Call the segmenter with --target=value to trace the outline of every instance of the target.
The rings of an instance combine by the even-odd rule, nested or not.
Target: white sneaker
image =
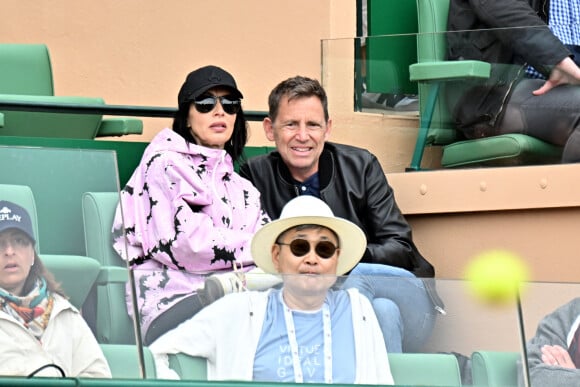
[[[214,274],[206,278],[203,289],[198,291],[204,298],[207,305],[222,297],[226,294],[243,291],[246,290],[244,274],[243,272],[233,271],[224,273]]]
[[[283,281],[280,276],[265,273],[261,268],[254,268],[247,272],[237,271],[233,271],[211,275],[205,279],[204,288],[197,291],[203,299],[205,305],[208,305],[227,294],[244,291],[249,289],[254,290],[262,290],[270,288],[279,284]]]
[[[271,288],[281,283],[282,279],[280,275],[269,274],[257,267],[252,269],[245,273],[246,283],[247,289],[252,290],[263,290]]]
[[[419,109],[418,104],[419,102],[417,97],[415,96],[405,96],[404,98],[399,101],[394,105],[394,109],[396,110],[407,111],[418,111]]]

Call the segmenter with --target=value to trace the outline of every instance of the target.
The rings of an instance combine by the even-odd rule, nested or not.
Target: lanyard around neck
[[[296,337],[296,332],[291,309],[285,303],[282,296],[283,290],[279,292],[280,301],[283,306],[287,332],[293,363],[294,374],[296,383],[303,383],[303,372],[300,360],[298,345]],[[332,345],[331,326],[330,311],[327,303],[324,303],[322,308],[323,328],[324,363],[324,375],[325,383],[330,384],[332,383]]]

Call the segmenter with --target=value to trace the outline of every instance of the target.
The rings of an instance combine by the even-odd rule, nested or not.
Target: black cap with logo
[[[178,101],[179,105],[190,102],[190,101],[194,100],[208,90],[215,87],[225,87],[231,89],[235,96],[239,98],[243,98],[242,94],[237,88],[236,82],[231,74],[219,67],[211,65],[209,66],[202,67],[189,73],[178,94]]]
[[[27,211],[22,207],[12,202],[6,201],[0,201],[0,233],[9,229],[17,229],[23,232],[35,243],[35,239],[31,219]]]

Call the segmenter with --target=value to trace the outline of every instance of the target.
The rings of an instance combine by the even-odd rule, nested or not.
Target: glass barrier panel
[[[211,275],[175,273],[170,270],[154,271],[135,268],[136,284],[147,284],[146,288],[137,285],[142,338],[146,340],[143,344],[144,352],[156,360],[157,367],[147,374],[160,379],[253,381],[261,383],[306,381],[316,383],[350,384],[355,383],[382,384],[391,377],[396,385],[473,385],[471,364],[474,353],[506,353],[514,363],[510,376],[516,381],[518,371],[514,364],[523,357],[521,322],[516,301],[499,307],[486,305],[473,295],[467,282],[458,280],[424,280],[413,277],[359,276],[290,275],[276,276],[252,270],[245,274],[231,272]],[[170,286],[172,281],[190,281],[192,291],[187,294]],[[444,302],[443,314],[437,310],[429,294],[437,294]],[[172,300],[160,312],[160,300]]]
[[[322,40],[322,81],[329,95],[336,96],[331,102],[332,112],[348,111],[389,116],[388,139],[406,145],[409,139],[416,139],[414,151],[408,147],[410,153],[408,169],[451,167],[507,166],[537,164],[556,164],[564,160],[571,162],[580,161],[580,149],[571,143],[563,153],[572,129],[577,129],[579,97],[578,86],[554,88],[540,96],[531,94],[543,86],[556,63],[544,63],[532,54],[525,59],[498,58],[489,62],[482,60],[490,54],[480,52],[478,47],[495,39],[531,39],[546,31],[548,27],[528,27],[449,32],[433,30],[432,26],[421,27],[420,17],[418,34],[377,35],[351,38]],[[552,74],[563,74],[558,79],[577,86],[580,81],[572,70],[557,66]],[[368,135],[374,138],[381,135],[373,132],[373,126],[380,127],[382,121],[368,116]],[[359,54],[361,47],[366,49],[364,57]],[[482,140],[463,143],[466,140]]]
[[[525,334],[530,383],[531,387],[539,387],[548,385],[569,386],[577,386],[580,375],[578,368],[579,362],[577,340],[580,340],[578,329],[580,321],[580,283],[560,283],[532,282],[522,285],[521,290],[522,322]],[[576,353],[576,363],[573,361]],[[578,337],[575,342],[574,337]]]
[[[11,256],[8,269],[0,271],[0,338],[2,350],[0,374],[8,376],[53,376],[105,378],[118,377],[120,369],[126,377],[141,378],[143,374],[134,332],[134,324],[127,311],[125,300],[125,290],[129,276],[126,264],[112,248],[112,226],[119,195],[119,187],[116,155],[114,151],[47,147],[0,146],[0,220],[11,222],[12,226],[0,228],[0,238],[3,257]],[[34,234],[34,243],[28,244],[19,232],[30,233]],[[31,258],[29,254],[36,255],[31,266],[19,263]],[[31,219],[29,227],[25,220],[24,209]],[[43,266],[55,279],[42,271]],[[17,267],[29,269],[18,272]]]

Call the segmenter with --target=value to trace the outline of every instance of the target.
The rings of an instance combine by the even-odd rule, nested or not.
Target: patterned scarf
[[[47,285],[44,278],[37,279],[33,288],[27,295],[20,297],[11,294],[0,287],[0,309],[15,319],[23,325],[40,341],[48,323],[53,308],[54,298],[47,290]]]

